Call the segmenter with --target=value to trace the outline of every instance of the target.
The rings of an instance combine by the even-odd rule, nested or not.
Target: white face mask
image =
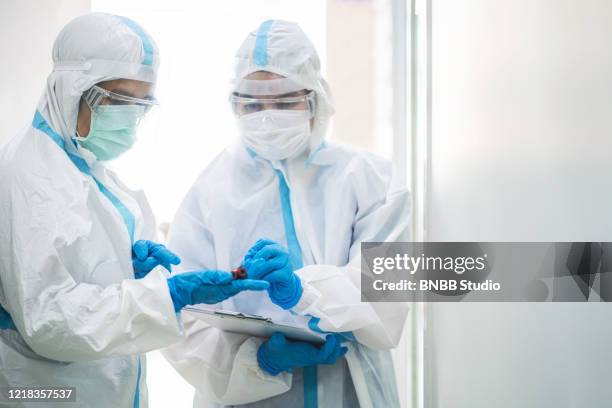
[[[281,160],[291,158],[302,152],[308,144],[311,133],[309,112],[304,110],[265,110],[248,114],[238,117],[238,126],[244,143],[258,155],[267,160]]]

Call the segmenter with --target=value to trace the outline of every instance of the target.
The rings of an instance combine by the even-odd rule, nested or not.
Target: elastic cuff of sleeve
[[[171,315],[167,313],[171,310],[175,312],[174,314],[175,318],[169,320],[174,324],[169,324],[175,328],[178,335],[183,333],[183,327],[182,320],[179,315],[175,310],[174,302],[172,298],[172,294],[168,285],[168,280],[159,270],[154,269],[144,278],[140,280],[137,284],[155,287],[155,291],[158,295],[159,299],[155,302],[156,306],[163,307],[164,315]]]
[[[171,298],[174,306],[175,312],[178,313],[182,310],[185,305],[182,303],[176,294],[176,288],[172,279],[167,279],[168,288],[170,293]]]
[[[313,312],[313,309],[316,309],[316,305],[321,297],[321,293],[313,286],[306,282],[302,284],[302,294],[298,302],[292,309],[292,311],[300,315],[315,315],[320,314]]]

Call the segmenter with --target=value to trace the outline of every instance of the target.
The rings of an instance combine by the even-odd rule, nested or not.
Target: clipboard
[[[318,333],[306,327],[302,327],[288,323],[275,323],[272,319],[260,316],[226,310],[210,309],[195,307],[186,307],[185,309],[195,314],[197,318],[219,329],[230,332],[250,335],[263,338],[268,338],[275,332],[281,332],[289,339],[317,344],[321,344],[325,342],[325,333]]]

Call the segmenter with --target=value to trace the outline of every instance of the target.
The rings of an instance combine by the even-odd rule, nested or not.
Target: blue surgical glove
[[[282,333],[276,332],[266,341],[259,348],[257,354],[257,360],[261,369],[274,376],[283,371],[292,372],[295,367],[305,367],[320,364],[334,364],[338,359],[346,354],[349,348],[341,346],[341,341],[339,337],[335,335],[328,335],[324,344],[319,348],[309,343],[288,341]]]
[[[244,290],[263,290],[268,289],[270,283],[263,281],[250,279],[238,280],[234,280],[231,273],[222,271],[194,271],[172,276],[167,280],[175,310],[177,312],[187,305],[204,304],[215,304],[233,296]]]
[[[274,245],[278,243],[274,241],[266,238],[260,238],[247,252],[243,259],[243,264],[242,264],[245,268],[250,265],[254,260],[255,256],[260,250],[269,245]]]
[[[147,240],[138,240],[133,246],[132,256],[134,273],[136,278],[139,279],[144,277],[153,269],[159,265],[161,265],[171,273],[171,265],[178,265],[181,261],[179,257],[165,247],[164,245]]]
[[[249,278],[264,280],[270,282],[270,287],[268,291],[271,301],[284,309],[289,309],[295,306],[301,298],[302,292],[302,286],[299,277],[295,274],[291,265],[289,254],[285,248],[273,241],[265,239],[261,239],[248,251],[243,260],[243,267],[247,270]]]

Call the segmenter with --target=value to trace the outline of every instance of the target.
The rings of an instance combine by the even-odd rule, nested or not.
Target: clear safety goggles
[[[84,100],[93,111],[98,105],[135,105],[144,107],[144,113],[150,112],[151,108],[159,104],[159,102],[155,99],[144,99],[136,98],[112,92],[95,85],[93,87],[86,91],[83,95]]]
[[[230,95],[230,100],[234,114],[240,116],[265,110],[307,110],[311,118],[315,116],[316,100],[314,91],[309,91],[307,94],[295,97],[273,98],[258,98],[241,96],[235,93]]]

